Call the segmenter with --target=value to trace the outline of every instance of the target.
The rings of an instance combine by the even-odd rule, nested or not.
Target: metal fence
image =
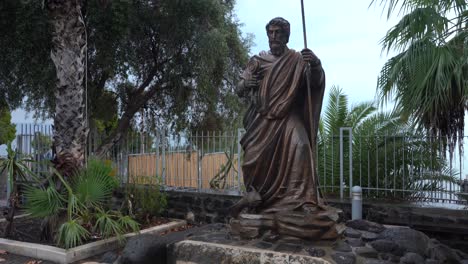
[[[318,172],[321,189],[325,195],[346,198],[350,193],[350,187],[354,185],[362,186],[365,197],[378,199],[401,200],[463,204],[467,203],[468,181],[463,178],[465,157],[456,155],[451,158],[442,150],[443,140],[439,138],[389,135],[352,135],[350,129],[342,128],[340,135],[319,139],[316,151]],[[133,132],[128,134],[120,144],[112,148],[105,158],[111,161],[122,183],[161,184],[164,188],[208,192],[240,193],[244,190],[241,171],[242,155],[239,140],[243,132],[239,130],[234,132],[169,133],[165,131],[157,131],[141,133]],[[51,140],[52,130],[51,126],[41,125],[19,124],[17,128],[17,138],[14,143],[18,151],[32,157],[36,160],[52,159]],[[92,157],[102,140],[99,133],[89,133],[87,155]],[[36,172],[47,171],[47,167],[33,167]]]

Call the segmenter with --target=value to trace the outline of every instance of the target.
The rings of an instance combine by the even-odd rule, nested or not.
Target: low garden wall
[[[390,225],[404,225],[424,232],[455,248],[468,250],[468,230],[468,210],[455,210],[440,208],[427,208],[406,204],[394,204],[364,201],[363,208],[363,218],[368,220]],[[239,200],[241,196],[233,195],[217,194],[182,191],[166,191],[168,204],[165,214],[169,217],[184,219],[190,211],[193,213],[195,222],[214,223],[229,223],[229,208]],[[329,204],[343,210],[346,219],[350,219],[351,213],[351,205],[349,200],[329,199]]]

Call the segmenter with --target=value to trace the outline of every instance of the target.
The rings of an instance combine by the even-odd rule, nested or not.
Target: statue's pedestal
[[[238,235],[244,239],[252,239],[260,237],[267,232],[287,237],[293,237],[310,240],[333,240],[338,238],[344,230],[344,224],[339,224],[341,211],[334,208],[330,208],[326,210],[318,210],[314,212],[282,212],[271,214],[240,214],[237,219],[230,220],[231,234]]]

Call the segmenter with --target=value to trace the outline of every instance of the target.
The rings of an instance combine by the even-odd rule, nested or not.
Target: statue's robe
[[[294,210],[300,210],[307,206],[313,206],[322,205],[317,188],[318,183],[315,167],[315,155],[312,151],[315,147],[316,138],[325,84],[325,76],[321,64],[307,68],[300,53],[293,50],[287,49],[279,58],[265,52],[252,58],[249,64],[253,63],[254,67],[247,67],[242,76],[243,80],[254,74],[259,74],[261,78],[260,86],[251,105],[244,118],[244,125],[246,132],[241,141],[244,152],[244,161],[242,168],[244,183],[248,191],[254,189],[260,194],[262,201],[256,208],[258,213],[271,213]],[[307,83],[307,73],[311,79]]]

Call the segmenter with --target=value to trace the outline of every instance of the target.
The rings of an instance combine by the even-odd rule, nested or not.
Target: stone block
[[[336,251],[343,252],[351,252],[352,250],[351,246],[345,242],[343,241],[337,241],[334,245],[332,249]]]
[[[353,228],[357,230],[367,231],[375,233],[379,233],[385,230],[385,228],[383,225],[365,220],[361,219],[356,219],[358,220],[351,220],[346,222],[346,226],[349,227]]]
[[[388,228],[379,234],[379,239],[389,240],[392,241],[407,251],[416,253],[420,255],[424,255],[429,242],[429,238],[422,232],[407,228]]]
[[[359,238],[361,237],[361,233],[350,227],[347,227],[344,232],[344,234],[346,237],[353,238]]]
[[[424,258],[420,255],[416,253],[411,252],[407,252],[400,260],[400,263],[403,264],[425,264],[425,262]]]
[[[358,247],[357,249],[356,247],[354,252],[358,255],[365,258],[376,258],[378,257],[378,253],[375,249],[368,247]]]
[[[356,258],[354,254],[350,253],[335,253],[331,255],[332,259],[338,264],[352,264],[356,263]]]
[[[301,255],[286,253],[282,253],[266,250],[252,248],[201,242],[193,241],[182,241],[175,244],[170,248],[170,257],[167,263],[170,264],[180,263],[207,264],[217,263],[224,264],[283,264],[330,264],[330,262],[324,259]]]

